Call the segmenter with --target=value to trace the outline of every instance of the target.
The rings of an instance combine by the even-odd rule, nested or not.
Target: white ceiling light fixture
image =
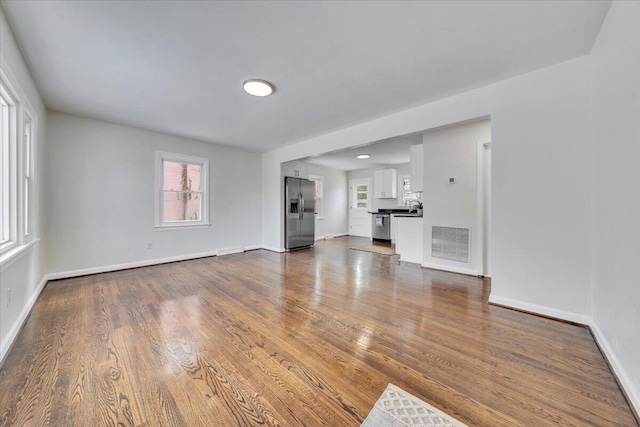
[[[359,159],[366,159],[370,158],[370,155],[368,154],[360,154],[356,156],[358,160]]]
[[[264,80],[258,79],[248,79],[243,82],[243,89],[249,94],[254,96],[263,97],[270,95],[274,92],[274,86],[269,82]]]

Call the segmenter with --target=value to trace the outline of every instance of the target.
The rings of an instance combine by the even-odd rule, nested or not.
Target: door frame
[[[491,254],[490,247],[491,242],[490,237],[490,233],[485,236],[485,203],[484,198],[486,190],[485,187],[485,174],[489,173],[489,182],[491,182],[491,169],[485,171],[484,165],[486,149],[491,147],[492,141],[490,137],[477,140],[477,176],[476,180],[477,186],[477,201],[476,205],[477,213],[476,233],[477,237],[478,257],[478,276],[492,277],[485,271],[484,264],[485,258]],[[487,250],[488,254],[485,254],[485,239],[488,239]],[[491,217],[486,218],[487,223],[491,224]],[[489,204],[491,204],[491,200],[488,200]],[[489,230],[492,228],[489,226]]]

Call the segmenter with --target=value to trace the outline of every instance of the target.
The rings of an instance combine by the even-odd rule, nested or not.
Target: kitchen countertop
[[[424,215],[412,214],[394,214],[394,216],[399,217],[416,218],[422,218],[423,216]]]
[[[368,211],[368,213],[373,214],[392,214],[396,215],[403,214],[409,214],[409,210],[407,209],[379,209],[379,210],[375,212],[371,211]]]

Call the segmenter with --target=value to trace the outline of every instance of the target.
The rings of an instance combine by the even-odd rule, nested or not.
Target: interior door
[[[371,203],[372,197],[372,187],[370,179],[349,180],[349,234],[352,236],[358,236],[371,238],[372,228],[372,215],[369,213],[372,209]]]

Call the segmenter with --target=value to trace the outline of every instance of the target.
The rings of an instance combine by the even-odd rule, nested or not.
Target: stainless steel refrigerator
[[[312,246],[315,241],[315,219],[314,215],[315,207],[315,182],[305,179],[290,177],[285,177],[285,248],[288,250],[297,249]]]

